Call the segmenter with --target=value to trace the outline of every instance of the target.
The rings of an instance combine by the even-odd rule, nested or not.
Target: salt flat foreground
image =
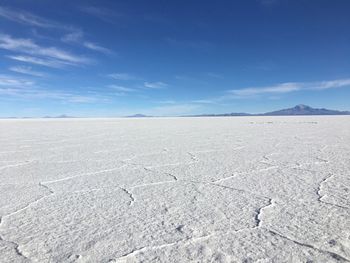
[[[238,117],[231,118],[87,119],[47,120],[0,120],[0,262],[247,262],[346,262],[350,260],[350,117]]]

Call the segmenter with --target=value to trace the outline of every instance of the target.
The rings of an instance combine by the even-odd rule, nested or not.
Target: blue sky
[[[38,116],[67,114],[77,116],[120,116],[138,113],[153,115],[175,115],[209,113],[242,112],[258,113],[301,104],[345,110],[350,110],[350,0],[305,0],[177,1],[86,1],[2,0],[0,6],[0,117],[13,116]]]

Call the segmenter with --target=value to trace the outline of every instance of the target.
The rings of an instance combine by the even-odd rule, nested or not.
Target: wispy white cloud
[[[322,90],[350,86],[350,79],[339,79],[337,80],[326,81],[314,82],[291,82],[283,83],[271,86],[257,87],[229,90],[228,93],[233,95],[245,97],[258,95],[265,94],[278,94],[294,92],[302,90]]]
[[[10,67],[9,70],[19,73],[24,74],[30,75],[38,77],[43,77],[47,75],[45,73],[33,70],[32,67],[24,66],[12,66],[14,67]]]
[[[108,97],[98,94],[92,96],[63,91],[60,90],[48,89],[43,88],[37,85],[34,81],[9,75],[0,75],[0,95],[14,97],[12,98],[31,99],[52,99],[70,103],[87,103],[106,102],[110,101]]]
[[[271,86],[256,88],[255,87],[242,89],[232,90],[229,91],[229,93],[240,96],[249,96],[267,93],[286,93],[294,91],[300,90],[301,86],[297,83],[284,83],[273,86]]]
[[[90,62],[90,60],[84,57],[78,56],[57,48],[55,47],[44,47],[37,44],[33,41],[29,39],[14,38],[8,35],[0,34],[0,48],[6,50],[24,53],[32,55],[46,57],[55,59],[60,61],[64,63],[69,63],[73,65],[77,65],[86,64]]]
[[[0,34],[0,48],[10,50],[25,49],[34,49],[39,47],[31,40],[29,39],[20,39],[12,38],[11,36],[3,34]]]
[[[111,50],[100,45],[99,44],[84,40],[84,34],[82,30],[73,26],[60,23],[40,17],[28,12],[21,10],[16,10],[0,6],[0,17],[19,23],[24,25],[50,29],[59,29],[68,32],[61,39],[62,42],[69,43],[75,43],[80,44],[86,48],[99,52],[107,54],[112,54],[113,52]],[[105,10],[91,7],[87,9],[96,14],[98,13],[100,16],[104,16],[108,13],[112,14],[109,10]],[[32,31],[37,34],[36,30]],[[29,44],[27,39],[27,44]],[[21,39],[22,41],[25,39]]]
[[[107,76],[113,79],[120,80],[132,80],[136,79],[136,77],[130,74],[126,73],[110,73],[112,74],[108,74]]]
[[[74,31],[67,34],[62,37],[61,40],[62,41],[66,43],[73,43],[81,45],[86,48],[95,51],[100,52],[106,54],[113,54],[113,51],[100,45],[99,44],[84,40],[84,33],[80,30],[76,30],[78,31]]]
[[[101,46],[95,43],[89,42],[85,42],[83,43],[84,47],[85,47],[91,50],[97,51],[103,53],[108,54],[112,54],[113,52],[109,49]]]
[[[128,73],[113,73],[106,75],[109,77],[116,80],[128,81],[131,80],[140,80],[140,78],[135,77],[135,76]],[[166,83],[159,81],[156,82],[145,82],[144,81],[143,86],[139,86],[140,89],[145,89],[143,88],[152,89],[163,89],[169,86]]]
[[[114,90],[121,92],[132,92],[136,91],[135,89],[122,86],[116,85],[109,85],[108,87]]]
[[[81,43],[85,47],[91,50],[97,51],[102,53],[109,54],[113,53],[111,50],[95,43],[83,40],[84,35],[83,31],[75,27],[67,25],[50,20],[40,17],[28,12],[20,10],[14,10],[9,8],[1,7],[0,5],[0,17],[19,23],[24,25],[35,26],[35,27],[60,29],[69,32],[61,38],[61,41],[68,43]],[[104,16],[111,11],[89,7],[86,10],[96,14],[98,13],[100,16]],[[27,39],[27,44],[29,44]]]
[[[163,82],[144,82],[144,87],[152,89],[162,89],[167,87],[169,85]]]
[[[191,103],[206,104],[216,104],[217,102],[218,101],[207,99],[200,99],[196,100],[192,100]]]
[[[12,76],[6,75],[0,75],[0,86],[11,87],[18,87],[20,88],[34,85],[35,82],[25,79]]]
[[[8,8],[9,7],[0,6],[0,18],[6,19],[23,25],[45,29],[53,29],[68,32],[72,35],[77,34],[82,31],[74,26],[61,23],[41,17],[29,12],[23,10]],[[33,28],[31,32],[37,36],[48,38],[42,35],[41,35]]]
[[[62,37],[61,36],[61,41],[68,43],[73,43],[78,42],[83,39],[83,35],[84,35],[82,31],[80,30],[76,30],[78,31],[74,31],[66,34]]]
[[[16,10],[0,6],[0,17],[16,22],[22,24],[27,25],[44,28],[59,28],[66,29],[70,28],[66,26],[55,22],[50,20],[45,19],[41,17],[31,14],[31,13],[19,10]]]
[[[309,89],[318,90],[322,90],[335,88],[339,88],[347,86],[350,86],[350,79],[339,79],[337,80],[325,81],[310,83],[306,83]]]
[[[307,82],[289,82],[268,86],[259,87],[255,87],[240,89],[228,90],[224,95],[198,99],[189,101],[188,103],[193,104],[213,104],[224,105],[228,101],[239,99],[246,99],[253,98],[259,96],[266,95],[268,99],[280,99],[282,94],[287,94],[292,92],[305,91],[316,91],[339,88],[346,87],[350,87],[350,79],[338,79],[336,80],[325,81]]]
[[[38,65],[55,68],[61,68],[67,65],[71,65],[71,63],[69,63],[53,59],[44,59],[31,56],[26,56],[16,55],[14,56],[6,56],[9,58],[13,60]]]

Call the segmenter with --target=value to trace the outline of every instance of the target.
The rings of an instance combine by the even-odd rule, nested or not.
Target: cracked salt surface
[[[272,117],[202,118],[22,120],[0,120],[0,262],[295,262],[350,262],[350,119],[346,117]]]

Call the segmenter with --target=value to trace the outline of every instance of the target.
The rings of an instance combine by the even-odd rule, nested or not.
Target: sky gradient
[[[290,107],[299,104],[343,110],[350,110],[350,0],[299,0],[185,1],[86,1],[2,0],[0,6],[0,117],[43,116],[67,115],[87,117],[108,117],[129,115],[139,113],[162,116],[210,113],[244,112],[255,113]]]

